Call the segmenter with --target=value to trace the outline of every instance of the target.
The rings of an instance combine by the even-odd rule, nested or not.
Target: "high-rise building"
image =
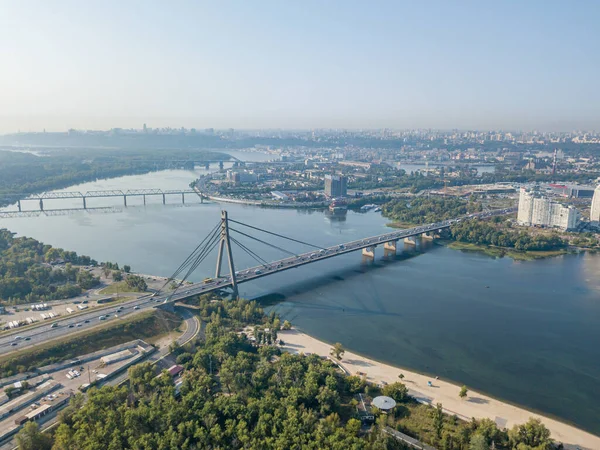
[[[595,190],[592,200],[590,216],[590,221],[596,225],[600,224],[600,185],[598,185]]]
[[[571,206],[568,207],[544,197],[537,192],[525,188],[521,188],[518,209],[517,220],[519,224],[529,226],[536,225],[540,226],[560,228],[564,230],[574,229],[577,225],[579,218],[579,213],[577,209]]]
[[[327,196],[334,198],[339,197],[343,197],[347,195],[347,177],[343,176],[333,175],[325,175],[325,187],[324,191]]]

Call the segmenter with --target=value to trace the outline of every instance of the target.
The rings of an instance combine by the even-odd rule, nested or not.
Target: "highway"
[[[160,304],[173,302],[231,287],[231,279],[225,276],[206,282],[184,285],[174,293],[167,292],[152,296],[148,295],[100,311],[94,310],[71,317],[66,317],[56,322],[56,327],[52,328],[50,324],[22,331],[21,333],[0,337],[0,355],[41,344],[49,340],[59,338],[78,331],[82,331],[104,323],[113,322],[127,315],[154,307]],[[380,235],[357,240],[300,254],[272,262],[267,265],[256,266],[236,272],[237,283],[240,284],[280,272],[337,256],[376,246],[429,232],[434,232],[448,227],[463,220],[475,218],[483,219],[495,216],[509,214],[515,212],[517,208],[509,208],[472,214],[458,218],[396,231]],[[100,316],[104,316],[105,320],[100,320]]]

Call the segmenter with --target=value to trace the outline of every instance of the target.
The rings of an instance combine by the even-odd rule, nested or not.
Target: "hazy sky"
[[[600,0],[459,1],[314,1],[308,0],[182,1],[0,0],[0,132],[49,129],[131,127],[151,126],[222,127],[246,128],[381,127],[592,129],[600,129]]]

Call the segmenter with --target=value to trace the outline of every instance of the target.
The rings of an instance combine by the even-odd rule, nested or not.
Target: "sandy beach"
[[[368,381],[378,384],[384,381],[388,383],[399,381],[398,375],[402,373],[405,377],[402,381],[409,389],[410,394],[420,401],[433,404],[442,403],[445,411],[466,420],[473,418],[489,418],[495,421],[500,428],[510,428],[516,424],[524,423],[531,417],[539,418],[551,432],[553,440],[564,443],[565,449],[600,450],[600,437],[594,435],[558,421],[470,390],[466,399],[459,399],[460,387],[451,383],[392,366],[346,351],[340,364],[352,376],[358,372],[366,373]],[[279,338],[286,342],[282,349],[294,353],[312,353],[328,357],[332,346],[293,329],[279,332]],[[427,385],[430,380],[433,386]]]

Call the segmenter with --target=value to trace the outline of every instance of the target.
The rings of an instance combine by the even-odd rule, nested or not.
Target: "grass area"
[[[413,224],[405,222],[391,222],[385,225],[388,227],[401,229],[412,228],[419,225],[415,224]]]
[[[528,251],[522,252],[506,248],[482,245],[454,241],[447,244],[448,248],[464,251],[473,251],[480,252],[493,257],[509,257],[515,260],[533,260],[563,255],[569,253],[569,251],[565,249],[546,251]]]
[[[0,376],[4,377],[32,370],[37,367],[65,360],[106,348],[125,342],[137,339],[148,339],[161,334],[177,330],[181,323],[181,318],[171,313],[157,310],[140,313],[117,321],[113,319],[105,324],[94,329],[71,336],[51,341],[33,348],[25,349],[12,353],[0,358]]]
[[[114,294],[128,292],[143,292],[132,288],[128,285],[126,281],[120,281],[118,282],[113,282],[112,284],[101,290],[97,292],[102,295],[109,294]]]
[[[388,419],[391,427],[399,431],[414,437],[420,441],[432,443],[437,441],[432,413],[433,407],[412,401],[398,404],[395,411],[395,416]],[[444,415],[444,421],[443,432],[448,432],[452,434],[456,434],[460,427],[465,426],[465,422],[460,421],[457,417]]]

